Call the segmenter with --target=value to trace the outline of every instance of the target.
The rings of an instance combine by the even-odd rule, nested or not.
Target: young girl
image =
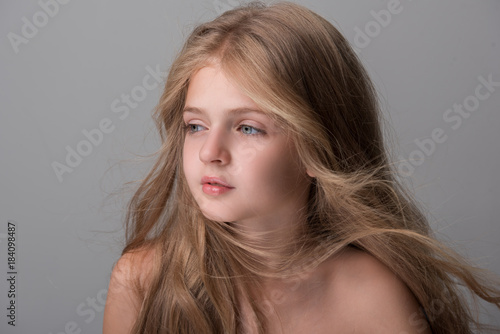
[[[299,5],[284,2],[268,6],[255,3],[226,12],[219,17],[195,28],[172,66],[155,116],[163,143],[156,163],[131,200],[127,217],[127,244],[112,273],[104,317],[104,334],[142,333],[470,333],[479,326],[459,285],[465,286],[472,294],[500,307],[500,290],[483,272],[471,266],[432,237],[426,219],[409,194],[398,182],[384,146],[375,91],[358,58],[342,35],[322,17]]]

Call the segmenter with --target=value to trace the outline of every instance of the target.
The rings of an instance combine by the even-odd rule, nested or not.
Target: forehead
[[[215,110],[235,114],[244,114],[255,113],[265,115],[265,114],[252,99],[245,94],[227,78],[223,71],[216,65],[204,67],[193,74],[191,78],[188,86],[185,104],[183,111],[184,113],[201,114],[207,113]]]
[[[230,109],[220,110],[225,114],[229,114],[238,116],[240,115],[251,114],[255,114],[264,116],[268,116],[264,112],[258,109],[254,109],[250,107],[246,107],[242,106],[244,107],[239,107]],[[204,108],[196,107],[186,104],[185,108],[183,109],[183,113],[202,115],[207,113],[207,110]]]
[[[235,116],[252,114],[261,117],[265,116],[272,121],[272,123],[283,131],[288,127],[284,121],[274,113],[259,107],[259,105],[241,90],[221,68],[219,64],[210,64],[193,73],[189,81],[184,108],[183,109],[184,114],[198,114],[217,113],[221,112],[226,114],[230,114]]]
[[[196,102],[206,102],[210,101],[213,104],[236,103],[245,105],[254,109],[258,109],[258,108],[254,101],[240,90],[236,85],[232,83],[219,66],[214,65],[204,67],[194,73],[189,80],[186,99],[186,104],[191,105]],[[218,100],[223,97],[225,99]]]

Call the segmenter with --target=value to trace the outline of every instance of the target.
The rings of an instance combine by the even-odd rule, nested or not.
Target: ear
[[[308,169],[306,169],[306,172],[309,177],[313,178],[317,177]]]

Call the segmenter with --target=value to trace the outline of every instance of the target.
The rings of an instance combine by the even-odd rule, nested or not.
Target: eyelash
[[[238,131],[239,131],[244,127],[246,127],[251,128],[251,129],[256,131],[256,133],[252,133],[248,134],[243,133],[244,135],[249,136],[257,136],[266,134],[265,131],[262,130],[253,126],[243,124],[237,127]],[[202,125],[198,124],[190,123],[188,123],[184,125],[185,132],[190,135],[200,131],[192,131],[192,126],[196,126],[203,127]]]

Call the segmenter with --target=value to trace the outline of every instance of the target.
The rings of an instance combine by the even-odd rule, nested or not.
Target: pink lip
[[[234,189],[234,187],[233,187],[223,180],[219,178],[215,177],[212,177],[204,176],[201,181],[202,185],[203,185],[202,188],[203,192],[209,195],[220,195]]]

